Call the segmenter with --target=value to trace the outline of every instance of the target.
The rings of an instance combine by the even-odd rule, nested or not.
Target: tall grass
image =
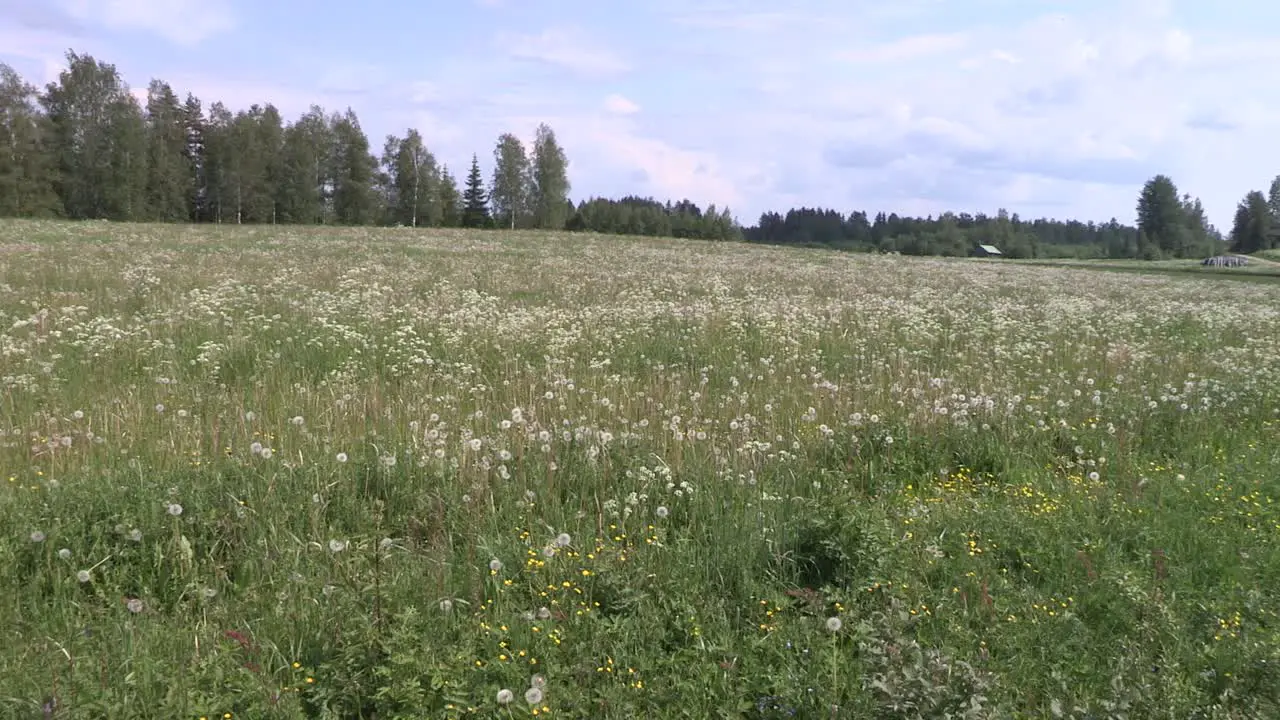
[[[0,227],[0,626],[0,715],[88,718],[752,717],[1154,717],[1255,718],[1280,714],[1280,506],[1280,286],[1073,269],[819,254],[778,249],[584,236],[441,231],[194,228],[9,222]]]

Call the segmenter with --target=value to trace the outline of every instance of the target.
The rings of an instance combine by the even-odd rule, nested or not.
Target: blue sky
[[[1263,191],[1280,168],[1280,86],[1271,78],[1279,53],[1280,4],[1258,0],[1212,3],[1166,0],[896,0],[892,2],[857,0],[651,0],[631,3],[576,0],[458,0],[423,2],[295,0],[0,0],[0,57],[37,85],[55,79],[69,47],[115,64],[132,87],[142,92],[152,77],[235,109],[270,100],[291,120],[315,102],[328,110],[355,109],[375,149],[388,133],[418,127],[437,156],[460,174],[475,151],[488,173],[495,138],[508,130],[530,142],[538,122],[549,122],[569,154],[573,196],[634,194],[727,205],[748,225],[763,211],[803,205],[913,213],[1010,210],[1024,215],[1131,221],[1142,181],[1160,171],[1203,200],[1213,222],[1227,232],[1235,204],[1251,188]]]

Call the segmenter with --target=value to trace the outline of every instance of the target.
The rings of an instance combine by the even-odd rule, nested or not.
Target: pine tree
[[[1250,191],[1238,205],[1234,218],[1230,241],[1232,251],[1239,253],[1252,253],[1268,248],[1273,232],[1273,223],[1267,199],[1260,191]]]
[[[510,133],[503,133],[494,148],[494,167],[490,198],[494,219],[502,218],[511,230],[525,223],[525,219],[530,213],[533,196],[532,168],[523,145],[517,137]]]
[[[463,203],[461,222],[462,227],[475,228],[485,228],[491,226],[491,220],[488,204],[488,197],[485,190],[482,176],[477,157],[473,154],[472,162],[462,197]]]
[[[568,160],[553,131],[547,124],[541,124],[537,129],[533,148],[534,212],[536,226],[543,229],[559,230],[564,228],[569,216],[567,209],[568,194],[571,188],[567,174]]]
[[[1149,180],[1142,189],[1137,206],[1138,227],[1160,251],[1162,255],[1170,257],[1186,257],[1190,254],[1189,237],[1184,207],[1179,197],[1177,188],[1168,176],[1158,175]]]
[[[183,156],[190,175],[185,184],[188,190],[187,203],[188,218],[193,222],[207,221],[212,219],[207,210],[208,185],[206,176],[205,137],[205,118],[200,100],[192,94],[188,93],[183,109],[183,120],[185,135],[185,143]]]

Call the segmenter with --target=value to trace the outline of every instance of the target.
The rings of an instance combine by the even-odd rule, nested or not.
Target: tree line
[[[995,215],[948,213],[922,218],[806,207],[762,214],[754,226],[741,227],[728,208],[641,197],[570,199],[569,161],[552,128],[540,124],[530,148],[511,132],[500,135],[493,149],[493,173],[486,180],[474,153],[461,188],[450,169],[435,156],[418,130],[388,136],[376,155],[353,110],[328,113],[316,105],[289,123],[270,102],[234,112],[219,101],[206,109],[192,93],[181,99],[165,81],[151,80],[143,103],[136,99],[113,65],[70,51],[65,70],[42,90],[26,82],[10,67],[0,63],[0,216],[171,222],[284,223],[565,230],[747,242],[921,255],[972,255],[984,244],[1013,257],[1179,258],[1280,247],[1280,176],[1272,183],[1269,195],[1253,190],[1240,202],[1228,239],[1209,223],[1199,200],[1180,192],[1169,176],[1155,175],[1140,189],[1134,225],[1047,219],[1026,220],[1000,209]]]
[[[219,101],[206,108],[192,93],[181,99],[164,80],[151,80],[143,103],[134,96],[113,65],[73,51],[67,54],[67,68],[41,91],[8,66],[0,63],[0,216],[175,222],[328,224],[572,230],[685,236],[710,239],[739,239],[740,233],[729,212],[703,211],[687,199],[675,205],[629,198],[618,201],[591,199],[574,205],[569,198],[568,158],[549,125],[538,126],[531,149],[512,133],[501,134],[493,150],[493,174],[486,180],[474,153],[462,188],[448,166],[438,160],[417,129],[386,137],[379,154],[375,154],[354,110],[329,113],[315,105],[291,123],[270,102],[234,112]]]
[[[743,231],[747,241],[772,244],[828,247],[856,251],[895,252],[910,255],[970,256],[978,253],[980,246],[994,246],[1005,256],[1017,258],[1111,258],[1152,259],[1197,257],[1221,252],[1227,245],[1219,232],[1208,221],[1200,200],[1179,192],[1170,177],[1158,174],[1145,184],[1138,199],[1136,225],[1121,224],[1115,217],[1105,223],[1047,219],[1026,220],[1001,208],[995,215],[942,212],[938,217],[916,218],[880,213],[871,218],[863,210],[845,214],[825,208],[795,208],[784,214],[765,212],[756,225]]]

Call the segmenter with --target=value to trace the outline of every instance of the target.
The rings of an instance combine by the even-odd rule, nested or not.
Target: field
[[[1123,259],[1092,259],[1084,260],[1062,259],[1005,260],[1012,263],[1050,267],[1074,267],[1117,272],[1168,275],[1195,275],[1258,282],[1280,282],[1280,251],[1264,251],[1250,257],[1248,265],[1240,267],[1219,267],[1202,265],[1202,259],[1177,259],[1150,261]]]
[[[1280,718],[1280,284],[971,261],[894,258],[711,243],[565,235],[357,229],[195,227],[7,222],[0,226],[0,646],[0,716],[74,718]]]

